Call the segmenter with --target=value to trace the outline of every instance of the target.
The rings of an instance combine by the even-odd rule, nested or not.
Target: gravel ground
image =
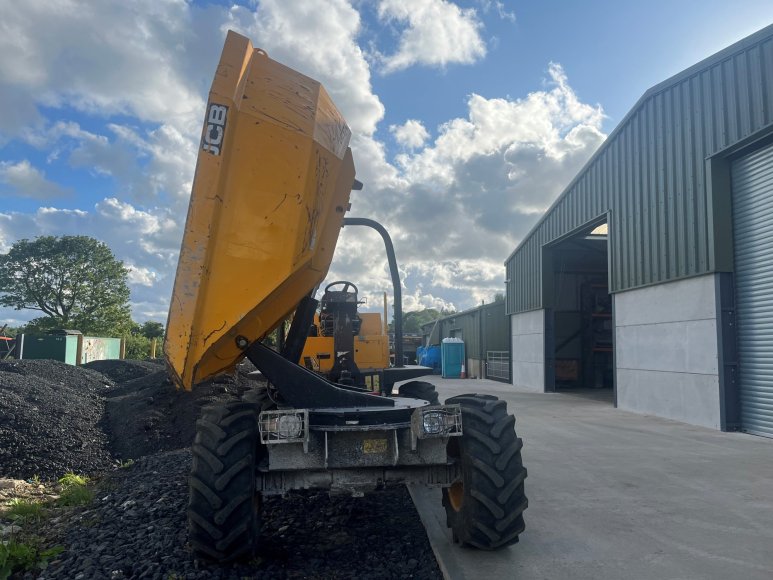
[[[195,434],[195,424],[203,405],[237,398],[239,392],[254,386],[255,382],[242,377],[223,376],[216,382],[209,382],[199,385],[191,392],[177,390],[168,378],[165,370],[159,370],[156,366],[156,371],[126,382],[110,392],[106,404],[108,428],[111,436],[111,449],[114,455],[122,460],[131,459],[154,453],[191,447]]]
[[[404,486],[396,486],[359,498],[304,492],[266,499],[263,514],[264,525],[257,557],[248,563],[226,567],[194,561],[187,540],[186,509],[188,496],[187,479],[190,467],[190,446],[201,405],[233,398],[241,391],[255,384],[241,374],[238,378],[224,377],[188,393],[175,390],[155,361],[97,361],[79,368],[52,361],[29,361],[0,362],[0,477],[55,479],[67,471],[99,475],[94,502],[84,508],[55,508],[51,517],[31,532],[42,537],[42,546],[63,546],[67,549],[44,571],[19,576],[26,578],[154,578],[375,579],[405,578],[442,579],[419,518]],[[132,466],[116,469],[116,459],[139,458]]]
[[[27,479],[37,476],[44,480],[56,479],[69,471],[87,474],[102,472],[111,467],[113,459],[110,453],[108,436],[100,426],[104,415],[105,396],[112,384],[105,376],[92,370],[71,366],[60,362],[44,360],[1,361],[0,366],[0,477]]]
[[[116,383],[123,383],[127,381],[132,380],[160,371],[165,367],[162,359],[146,360],[125,360],[101,360],[89,362],[81,367],[99,372],[106,376]]]
[[[442,578],[416,511],[404,486],[396,486],[358,498],[306,492],[292,494],[285,498],[267,497],[263,512],[263,529],[257,557],[252,562],[235,566],[221,566],[194,561],[188,546],[186,525],[187,477],[190,466],[190,454],[186,449],[145,457],[130,467],[116,471],[102,482],[93,505],[70,516],[63,537],[50,537],[50,543],[64,543],[68,548],[39,578],[89,579],[94,578],[168,578],[341,579]]]

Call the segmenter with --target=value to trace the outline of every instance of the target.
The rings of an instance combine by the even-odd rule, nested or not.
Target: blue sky
[[[275,58],[323,82],[353,128],[352,150],[364,190],[353,194],[353,215],[381,220],[392,232],[402,271],[406,310],[428,307],[469,308],[503,291],[503,260],[646,89],[773,22],[773,2],[680,1],[617,2],[611,0],[522,2],[423,0],[263,0],[243,3],[164,0],[113,1],[39,0],[28,3],[0,0],[0,104],[7,112],[0,117],[0,252],[22,237],[79,233],[102,238],[129,266],[134,318],[164,321],[193,171],[204,102],[227,28],[238,30]],[[330,277],[352,279],[376,307],[390,284],[386,264],[371,257],[383,253],[376,235],[344,230]],[[36,314],[0,309],[0,322],[20,323]]]

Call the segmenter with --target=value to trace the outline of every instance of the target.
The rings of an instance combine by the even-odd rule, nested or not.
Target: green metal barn
[[[506,261],[506,301],[512,344],[512,383],[540,391],[609,392],[609,400],[619,408],[719,429],[773,436],[773,24],[648,90]]]

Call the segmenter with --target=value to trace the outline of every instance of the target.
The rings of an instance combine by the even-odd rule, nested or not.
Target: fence
[[[510,382],[510,359],[508,351],[487,351],[487,355],[486,378],[506,382]]]

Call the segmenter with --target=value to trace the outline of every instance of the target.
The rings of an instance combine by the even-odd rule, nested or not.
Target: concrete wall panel
[[[544,363],[544,334],[535,334],[513,335],[512,344],[513,360],[518,360],[523,362],[536,363]]]
[[[536,310],[522,313],[517,315],[511,316],[511,329],[513,335],[519,334],[544,334],[544,310]]]
[[[714,274],[615,294],[616,354],[616,382],[618,407],[626,410],[659,416],[698,425],[720,429],[720,403],[715,286],[716,278]]]
[[[544,391],[544,364],[521,362],[523,361],[513,361],[513,383],[514,385],[541,392]]]
[[[710,319],[715,319],[714,274],[703,276],[641,288],[633,292],[622,292],[615,295],[616,314],[616,325],[621,326],[667,322]]]
[[[537,310],[511,316],[512,352],[512,384],[543,392],[545,379],[544,348],[544,310]]]
[[[617,367],[622,368],[706,374],[717,374],[718,370],[716,340],[716,320],[693,320],[665,323],[642,324],[627,326],[617,326]]]
[[[617,369],[618,385],[618,408],[643,414],[649,414],[715,429],[720,429],[720,418],[719,407],[717,403],[719,386],[717,376],[699,374],[666,372],[645,370]]]

